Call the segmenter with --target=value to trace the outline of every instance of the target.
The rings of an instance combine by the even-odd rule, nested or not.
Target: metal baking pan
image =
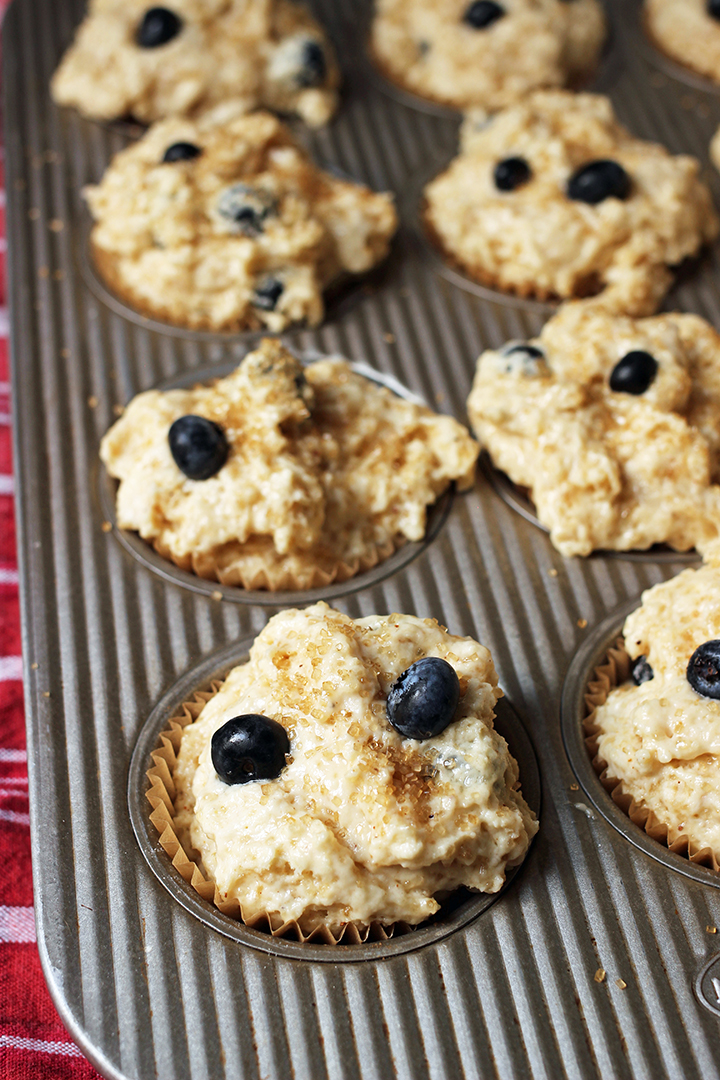
[[[178,902],[150,869],[133,832],[127,795],[132,752],[151,713],[186,673],[256,634],[276,608],[225,602],[156,575],[106,530],[96,449],[118,406],[142,389],[231,361],[245,349],[241,338],[173,333],[132,320],[97,296],[84,279],[82,184],[99,178],[112,153],[133,135],[126,126],[93,124],[51,106],[47,80],[82,13],[82,0],[16,0],[4,21],[4,75],[17,487],[34,873],[39,948],[51,992],[68,1029],[105,1077],[180,1080],[355,1080],[474,1078],[720,1078],[718,1014],[720,890],[650,856],[605,818],[567,757],[560,722],[560,692],[573,655],[608,614],[682,568],[682,560],[561,559],[543,532],[514,511],[481,475],[473,492],[455,498],[445,523],[414,560],[333,603],[353,617],[396,610],[437,618],[455,633],[474,635],[491,648],[508,699],[526,726],[539,762],[543,790],[542,827],[523,869],[494,903],[438,940],[419,939],[413,951],[343,954],[343,960],[273,954],[211,928]],[[386,268],[331,311],[324,327],[285,335],[296,350],[336,351],[394,377],[444,411],[463,419],[476,357],[486,347],[538,333],[544,313],[476,294],[443,276],[419,251],[408,215]],[[313,5],[335,42],[346,79],[342,110],[328,129],[306,135],[318,159],[377,187],[405,193],[431,156],[448,156],[456,140],[457,118],[408,105],[357,55],[367,22],[367,0],[318,0]],[[708,142],[720,120],[720,95],[674,78],[667,63],[642,41],[637,0],[607,0],[614,38],[594,85],[611,94],[621,119],[636,133],[707,160]],[[718,248],[676,285],[667,303],[720,322]],[[720,205],[720,177],[707,168]]]

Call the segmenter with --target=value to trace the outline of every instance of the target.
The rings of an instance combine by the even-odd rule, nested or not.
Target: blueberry
[[[282,283],[276,279],[268,278],[257,286],[252,300],[253,306],[264,311],[274,311],[278,300],[284,291],[284,287]]]
[[[154,7],[146,11],[136,31],[136,43],[142,48],[154,48],[164,45],[179,34],[183,25],[182,19],[171,10],[160,7]]]
[[[711,17],[720,21],[720,0],[707,0],[706,10]]]
[[[532,378],[547,374],[547,368],[544,354],[541,349],[526,342],[511,343],[502,350],[501,354],[505,362],[500,369],[504,374]]]
[[[200,481],[207,480],[218,472],[226,462],[229,448],[224,432],[217,424],[203,417],[190,414],[179,418],[171,425],[168,436],[171,453],[180,470],[190,479]]]
[[[180,161],[191,160],[199,156],[202,152],[200,148],[193,144],[186,142],[177,142],[168,147],[162,159],[163,163],[174,163]]]
[[[321,45],[316,40],[308,40],[302,47],[300,61],[301,65],[296,77],[297,84],[302,88],[317,87],[324,83],[327,75],[327,63],[325,54]]]
[[[648,661],[646,656],[642,655],[633,664],[631,670],[631,675],[633,683],[637,686],[654,679],[654,672]]]
[[[484,29],[488,27],[506,14],[505,9],[493,0],[473,0],[464,12],[463,21],[475,29]]]
[[[692,688],[702,696],[716,700],[720,700],[720,640],[711,640],[699,646],[693,654],[688,664],[686,676]]]
[[[616,392],[622,392],[638,396],[646,392],[656,378],[658,367],[658,361],[650,354],[641,350],[635,350],[630,352],[616,364],[610,376],[610,389]]]
[[[267,218],[277,211],[277,200],[270,192],[241,183],[236,183],[222,192],[217,205],[218,214],[233,225],[235,231],[247,237],[254,238],[264,231],[264,224]]]
[[[417,661],[401,674],[390,689],[387,700],[387,714],[389,722],[405,737],[420,740],[430,738],[441,733],[453,719],[460,695],[459,681],[454,668],[445,660],[435,657],[427,657]]]
[[[220,780],[229,785],[243,784],[255,781],[276,779],[286,766],[286,756],[290,751],[290,744],[286,730],[279,722],[259,714],[246,714],[229,720],[213,734],[211,742],[211,755],[213,766]]]
[[[527,183],[533,174],[527,161],[521,157],[513,157],[500,161],[494,168],[494,181],[497,189],[503,192],[510,192]]]
[[[567,191],[568,197],[573,200],[595,205],[610,197],[624,200],[629,196],[631,188],[631,180],[624,168],[615,161],[602,159],[588,163],[577,170],[569,180]]]

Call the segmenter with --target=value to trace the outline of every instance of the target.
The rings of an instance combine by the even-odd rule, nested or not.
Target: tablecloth
[[[0,863],[5,870],[0,878],[0,1080],[96,1080],[98,1074],[71,1040],[54,1007],[45,984],[35,942],[29,832],[27,762],[24,723],[17,564],[16,559],[11,448],[10,399],[5,264],[5,190],[0,159]],[[10,0],[0,0],[1,17]]]

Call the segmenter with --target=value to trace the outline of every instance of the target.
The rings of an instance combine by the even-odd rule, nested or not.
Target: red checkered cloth
[[[5,201],[4,179],[0,160],[0,861],[5,870],[0,879],[0,1080],[97,1080],[98,1075],[71,1040],[57,1014],[46,987],[36,948],[31,875],[28,805],[27,760],[24,721],[12,473],[5,266]],[[0,16],[10,0],[0,0]]]

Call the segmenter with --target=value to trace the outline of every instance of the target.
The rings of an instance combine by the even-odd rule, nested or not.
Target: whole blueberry
[[[503,192],[513,191],[528,182],[533,174],[527,161],[521,157],[512,157],[500,161],[494,168],[494,181],[497,189]]]
[[[243,784],[255,781],[276,779],[286,766],[286,756],[290,751],[290,744],[286,730],[279,722],[259,714],[246,714],[231,719],[213,734],[211,742],[211,757],[214,768],[220,780],[229,785]]]
[[[223,430],[212,421],[200,416],[189,414],[179,418],[171,425],[168,436],[171,453],[180,470],[190,479],[200,481],[206,480],[216,474],[225,463],[228,455],[228,444]]]
[[[257,285],[252,301],[254,307],[264,311],[274,311],[278,301],[284,290],[284,285],[276,279],[269,278]]]
[[[711,640],[699,646],[693,654],[688,664],[686,676],[692,688],[702,696],[716,700],[720,700],[720,640]]]
[[[615,161],[602,159],[587,163],[575,172],[569,181],[567,189],[568,197],[573,200],[595,205],[610,197],[624,200],[629,196],[631,189],[631,180],[624,168]]]
[[[147,9],[136,31],[136,43],[143,48],[155,48],[166,44],[179,34],[183,25],[182,19],[171,10],[161,7]]]
[[[631,676],[633,683],[637,686],[654,679],[654,672],[648,661],[646,656],[642,655],[633,664],[631,670]]]
[[[711,17],[720,21],[720,0],[707,0],[706,10]]]
[[[271,192],[242,183],[236,183],[222,192],[217,205],[218,214],[233,226],[233,231],[254,239],[263,232],[266,219],[277,212],[277,200]]]
[[[327,60],[321,44],[310,38],[302,47],[300,59],[300,67],[296,77],[297,84],[302,88],[318,87],[324,83],[327,75]]]
[[[658,367],[658,361],[650,354],[641,350],[634,350],[625,355],[614,367],[609,382],[611,390],[630,394],[638,396],[646,392],[656,378]]]
[[[386,704],[388,720],[404,737],[419,740],[431,738],[441,733],[453,719],[460,695],[459,680],[454,668],[445,660],[435,657],[427,657],[417,661],[401,674],[390,689]]]
[[[493,0],[473,0],[464,12],[463,21],[474,29],[485,29],[491,25],[506,14],[505,9]]]
[[[166,150],[162,158],[163,163],[175,163],[181,161],[191,160],[199,156],[202,152],[200,148],[193,144],[186,142],[178,142],[169,146]]]

